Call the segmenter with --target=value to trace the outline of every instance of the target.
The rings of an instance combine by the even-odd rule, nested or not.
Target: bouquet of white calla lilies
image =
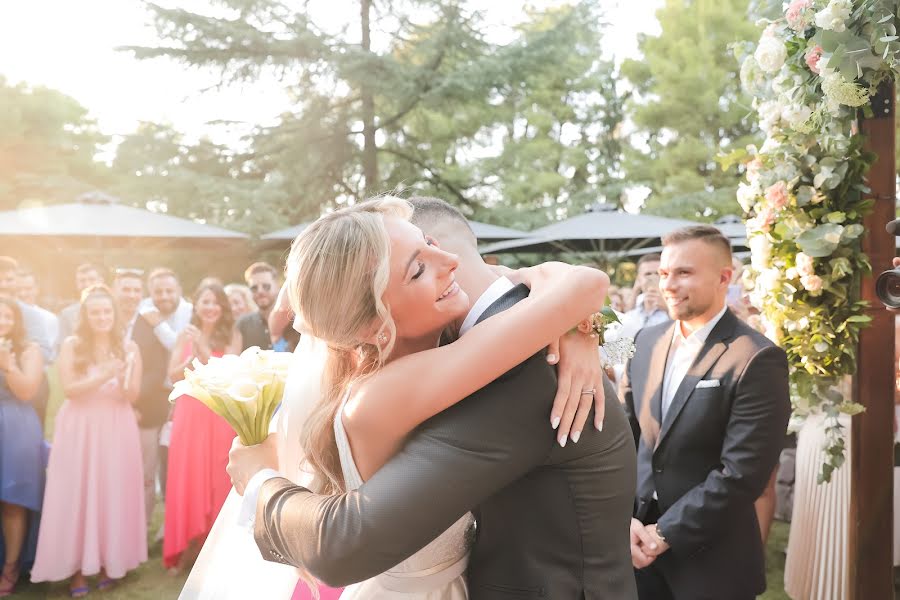
[[[185,369],[184,379],[176,383],[169,397],[173,401],[183,395],[189,395],[197,399],[230,424],[244,445],[255,445],[265,440],[269,433],[269,424],[282,399],[291,353],[261,351],[258,347],[250,347],[239,356],[231,355],[210,358],[206,365],[195,359],[190,369]]]

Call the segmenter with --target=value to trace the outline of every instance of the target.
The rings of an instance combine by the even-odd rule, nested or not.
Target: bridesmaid
[[[63,342],[58,363],[65,400],[56,418],[54,441],[47,472],[47,485],[35,563],[32,573],[32,581],[59,581],[70,577],[70,596],[81,597],[89,593],[86,576],[99,574],[98,589],[105,589],[147,559],[147,549],[141,449],[138,426],[132,405],[139,391],[142,370],[139,350],[131,340],[125,341],[112,294],[105,286],[94,286],[83,294],[76,333]]]
[[[195,398],[185,395],[176,399],[171,436],[165,503],[165,533],[163,547],[163,564],[174,574],[190,567],[196,558],[231,488],[231,483],[225,469],[235,433],[228,423]],[[239,353],[241,346],[240,334],[236,331],[228,297],[218,282],[203,282],[193,298],[194,312],[190,325],[180,333],[171,356],[169,375],[173,382],[183,379],[185,370],[195,358],[205,364],[210,358]]]
[[[0,373],[0,528],[2,535],[0,542],[0,560],[3,566],[0,572],[0,597],[12,595],[21,570],[34,556],[26,556],[25,543],[30,531],[36,528],[44,491],[44,466],[42,456],[43,435],[40,422],[34,408],[29,402],[39,389],[43,374],[43,360],[38,344],[26,341],[21,312],[15,300],[0,296]]]

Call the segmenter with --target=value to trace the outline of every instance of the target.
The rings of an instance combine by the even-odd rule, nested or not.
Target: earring
[[[388,342],[388,337],[386,333],[382,332],[378,334],[377,339],[380,344],[384,344]]]

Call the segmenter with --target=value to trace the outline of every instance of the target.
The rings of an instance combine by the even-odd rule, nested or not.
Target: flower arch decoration
[[[741,66],[741,82],[751,96],[766,140],[760,148],[750,147],[742,159],[746,159],[746,181],[741,183],[736,196],[745,213],[752,263],[747,275],[752,300],[765,318],[769,336],[785,349],[791,368],[793,416],[791,425],[795,430],[810,412],[822,412],[826,418],[826,458],[818,479],[825,482],[844,461],[845,451],[839,414],[857,414],[863,407],[844,398],[836,389],[841,378],[856,371],[856,350],[860,331],[871,319],[864,312],[867,304],[859,300],[860,276],[872,269],[861,248],[862,220],[874,203],[866,197],[865,176],[875,157],[865,151],[856,121],[860,112],[871,117],[871,101],[881,85],[892,81],[897,71],[900,48],[896,28],[898,4],[897,0],[792,0],[785,4],[783,17],[768,22],[754,52],[745,57]]]

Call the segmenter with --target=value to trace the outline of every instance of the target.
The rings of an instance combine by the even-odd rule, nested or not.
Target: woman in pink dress
[[[66,398],[56,418],[54,438],[47,473],[47,482],[32,582],[59,581],[71,577],[70,591],[73,598],[88,594],[87,576],[99,574],[98,589],[106,588],[147,559],[147,549],[141,449],[137,421],[132,406],[140,389],[141,369],[140,353],[132,340],[125,341],[113,297],[105,286],[94,286],[83,294],[76,333],[63,342],[58,361],[61,382]]]
[[[165,503],[165,528],[163,548],[163,564],[174,573],[190,567],[200,550],[231,488],[231,483],[225,469],[235,432],[228,423],[195,398],[184,395],[176,399],[170,443]],[[190,325],[181,332],[172,353],[169,374],[173,382],[183,379],[185,371],[195,358],[205,364],[210,357],[239,353],[241,346],[240,334],[236,332],[228,298],[220,284],[212,281],[201,284],[194,297],[194,312]]]

